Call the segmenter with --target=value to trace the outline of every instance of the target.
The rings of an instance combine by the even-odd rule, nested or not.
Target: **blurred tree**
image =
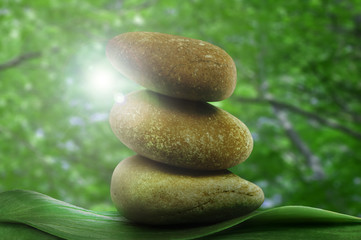
[[[257,1],[229,0],[155,1],[135,0],[113,1],[101,0],[91,1],[53,0],[21,1],[1,0],[0,5],[0,117],[0,191],[22,188],[38,191],[87,208],[112,209],[109,194],[109,183],[112,172],[118,162],[133,153],[118,141],[111,131],[107,119],[116,92],[127,93],[140,87],[118,75],[106,60],[104,50],[107,40],[118,34],[131,31],[153,31],[169,33],[205,40],[224,48],[235,60],[238,71],[238,85],[231,98],[214,104],[223,108],[245,122],[253,134],[255,145],[250,159],[231,170],[243,177],[257,183],[264,189],[266,197],[264,207],[286,204],[310,205],[355,215],[361,214],[361,179],[359,166],[361,141],[361,89],[359,61],[361,57],[361,0]]]

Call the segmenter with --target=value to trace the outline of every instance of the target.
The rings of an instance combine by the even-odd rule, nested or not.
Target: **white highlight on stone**
[[[120,93],[116,93],[114,96],[114,101],[117,103],[123,103],[125,101],[125,97],[124,94]]]

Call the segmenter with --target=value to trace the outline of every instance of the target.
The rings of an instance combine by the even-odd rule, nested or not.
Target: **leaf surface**
[[[135,224],[127,220],[116,212],[98,212],[85,209],[66,203],[36,192],[21,190],[16,190],[0,193],[0,230],[12,234],[11,228],[18,227],[29,234],[39,234],[39,240],[44,232],[60,238],[75,240],[110,239],[191,239],[204,237],[218,239],[295,239],[305,237],[312,239],[337,239],[341,237],[345,239],[361,239],[361,219],[356,217],[320,209],[302,206],[287,206],[254,212],[248,215],[211,225],[193,226],[154,227]],[[41,230],[37,232],[33,228]]]
[[[12,223],[6,223],[0,222],[0,238],[4,240],[34,240],[32,239],[41,240],[52,240],[61,239],[55,236],[41,231],[35,228],[28,226],[24,224]]]

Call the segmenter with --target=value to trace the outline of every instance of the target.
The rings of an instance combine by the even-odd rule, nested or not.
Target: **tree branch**
[[[311,152],[310,148],[305,144],[297,133],[294,129],[291,122],[289,121],[286,113],[276,105],[273,105],[273,109],[277,117],[289,138],[301,153],[301,154],[305,156],[306,162],[306,163],[311,169],[313,173],[313,176],[309,179],[316,180],[320,180],[324,179],[325,175],[325,174],[322,167],[320,163],[320,159],[315,155]]]
[[[6,69],[14,67],[19,65],[26,61],[36,58],[38,58],[42,55],[41,52],[30,52],[18,56],[6,62],[0,64],[0,70],[6,70]]]
[[[345,97],[340,97],[338,93],[336,98],[336,94],[331,94],[332,99],[339,108],[332,111],[327,111],[327,116],[341,117],[345,120],[351,121],[355,123],[361,123],[361,116],[358,112],[353,110],[347,105],[347,101],[354,100],[354,101],[359,100],[361,101],[360,90],[353,88],[344,88],[343,86],[339,86],[339,84],[335,84],[335,86],[331,92],[332,93],[338,92],[342,91],[342,93],[347,93],[349,100],[345,101]],[[318,99],[325,99],[331,96],[319,92],[314,90],[307,86],[301,84],[297,84],[297,87],[292,86],[288,89],[298,94],[302,94],[306,93],[310,95],[314,96]],[[319,111],[316,107],[314,111]]]
[[[287,135],[290,140],[296,147],[305,158],[306,164],[310,167],[313,172],[313,175],[310,180],[321,180],[325,178],[325,174],[321,165],[320,160],[317,156],[313,154],[307,145],[300,137],[294,129],[291,123],[288,119],[287,116],[283,110],[285,108],[286,104],[281,104],[276,101],[272,101],[272,95],[269,91],[269,83],[267,80],[267,70],[265,66],[266,50],[265,48],[266,44],[266,38],[264,34],[261,35],[260,43],[261,43],[257,61],[258,65],[258,77],[259,81],[258,92],[260,96],[263,96],[263,98],[256,99],[252,99],[253,102],[265,102],[270,103],[275,114],[285,131]],[[299,108],[297,108],[290,105],[287,105],[291,109],[295,110]],[[304,178],[302,179],[308,180]]]
[[[326,126],[340,131],[358,140],[361,140],[361,133],[353,130],[338,123],[329,119],[321,117],[318,114],[306,111],[302,109],[292,105],[275,100],[271,98],[252,98],[236,97],[235,99],[241,102],[248,103],[270,104],[277,107],[281,109],[288,110],[316,121]]]

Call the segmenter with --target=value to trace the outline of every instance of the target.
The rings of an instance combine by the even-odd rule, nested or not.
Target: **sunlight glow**
[[[116,103],[122,103],[126,100],[125,97],[125,93],[131,92],[139,88],[139,87],[135,82],[131,81],[120,74],[109,64],[105,62],[101,62],[87,67],[85,72],[82,84],[84,91],[85,91],[94,98],[109,101],[113,100]],[[73,82],[69,81],[69,85]]]
[[[105,69],[104,69],[100,67],[96,67],[91,69],[88,80],[89,80],[89,87],[90,87],[92,91],[99,93],[108,93],[112,92],[115,86],[115,80],[113,74]]]

